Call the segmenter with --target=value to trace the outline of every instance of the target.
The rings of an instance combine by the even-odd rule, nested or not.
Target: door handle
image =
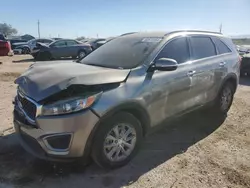
[[[220,68],[221,67],[224,67],[226,64],[226,62],[223,62],[219,63]]]
[[[194,69],[193,71],[190,71],[186,74],[190,77],[192,77],[196,72]]]

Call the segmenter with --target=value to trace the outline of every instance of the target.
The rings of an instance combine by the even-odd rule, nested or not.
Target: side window
[[[209,37],[191,37],[190,40],[192,51],[192,58],[193,60],[200,59],[208,57],[215,56],[216,54],[216,50],[214,45],[212,41]]]
[[[189,61],[190,57],[188,45],[186,36],[181,38],[178,38],[171,41],[166,45],[158,55],[156,59],[164,58],[168,58],[176,60],[179,64]]]
[[[72,46],[77,44],[77,42],[72,40],[68,40],[67,42],[66,40],[67,46]]]
[[[66,46],[66,42],[64,41],[57,41],[59,42],[55,42],[53,46],[58,47],[62,47]]]
[[[230,53],[231,51],[221,40],[217,38],[213,38],[213,40],[217,48],[218,52],[218,54],[221,54]]]
[[[48,44],[54,41],[47,39],[46,40],[45,38],[44,43]]]

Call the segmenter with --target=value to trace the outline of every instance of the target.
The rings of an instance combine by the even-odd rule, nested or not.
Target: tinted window
[[[156,59],[163,58],[170,58],[175,60],[179,63],[183,63],[188,61],[190,58],[188,45],[186,37],[182,37],[182,38],[175,39],[167,44],[158,55]]]
[[[213,38],[213,40],[217,48],[219,54],[230,53],[231,51],[221,40],[217,38]]]
[[[212,41],[209,37],[192,37],[190,38],[192,50],[192,58],[193,60],[198,59],[204,58],[217,55],[216,54],[216,52],[215,47]]]
[[[52,42],[52,40],[46,39],[38,39],[37,42],[46,43],[48,44]]]
[[[64,41],[58,41],[54,43],[53,46],[60,47],[66,46],[66,42]]]
[[[98,48],[83,59],[81,63],[89,64],[90,65],[107,67],[111,68],[128,69],[134,68],[142,64],[147,57],[155,48],[159,44],[163,37],[144,37],[140,35],[133,36],[127,35],[129,36],[124,36],[116,38],[110,41],[104,45]]]
[[[66,40],[67,46],[70,46],[78,44],[76,41],[72,40],[68,40],[67,42]]]

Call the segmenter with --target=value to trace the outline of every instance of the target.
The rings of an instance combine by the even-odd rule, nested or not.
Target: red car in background
[[[3,36],[5,35],[0,34],[0,56],[5,56],[10,55],[12,51],[10,42],[6,40],[7,39]]]

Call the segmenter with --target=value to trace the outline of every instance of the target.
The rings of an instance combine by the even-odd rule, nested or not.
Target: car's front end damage
[[[20,142],[27,151],[42,159],[51,160],[66,160],[78,158],[83,156],[89,136],[101,117],[90,107],[98,101],[103,92],[118,87],[120,82],[124,81],[129,73],[129,70],[119,70],[69,63],[65,63],[58,65],[52,63],[48,65],[36,65],[29,67],[31,68],[14,82],[18,85],[17,95],[14,101],[14,124],[16,132],[20,138]],[[111,78],[107,77],[111,74],[115,76]],[[72,71],[66,71],[70,69]],[[105,77],[108,79],[103,79]]]

